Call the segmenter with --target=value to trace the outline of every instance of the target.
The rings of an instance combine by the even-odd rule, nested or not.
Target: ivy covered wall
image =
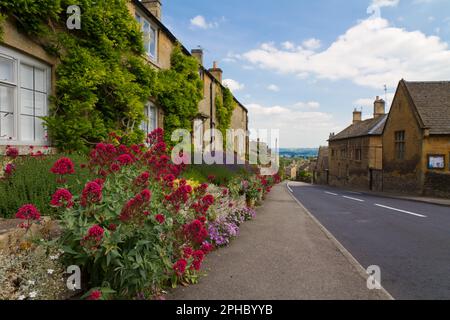
[[[1,0],[0,5],[0,12],[31,38],[60,60],[56,70],[56,94],[52,97],[50,115],[44,119],[53,145],[64,151],[86,150],[93,144],[106,138],[107,134],[113,131],[124,136],[128,143],[143,142],[144,134],[139,128],[144,118],[144,105],[150,97],[154,97],[165,112],[164,125],[169,133],[176,128],[191,128],[190,122],[197,112],[198,102],[202,99],[201,81],[198,74],[198,65],[195,59],[184,55],[179,47],[175,48],[172,55],[172,68],[159,72],[150,66],[144,57],[144,51],[140,27],[128,10],[127,0]],[[66,8],[71,5],[78,5],[81,9],[81,29],[70,30],[66,29]]]

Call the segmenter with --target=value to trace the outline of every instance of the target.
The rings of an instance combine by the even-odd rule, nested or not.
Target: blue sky
[[[323,0],[317,1],[295,0],[239,0],[217,1],[195,0],[163,0],[163,21],[189,50],[200,45],[205,51],[205,66],[210,67],[215,60],[224,71],[224,78],[236,96],[250,111],[250,128],[280,129],[280,147],[315,147],[325,144],[330,132],[337,132],[350,124],[354,107],[362,108],[365,117],[369,117],[373,111],[372,103],[376,96],[385,97],[384,84],[388,87],[387,101],[391,101],[398,81],[402,78],[409,80],[450,80],[450,0]]]

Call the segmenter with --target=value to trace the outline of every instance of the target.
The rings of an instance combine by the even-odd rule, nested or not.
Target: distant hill
[[[318,155],[318,148],[280,148],[279,151],[281,157],[292,158],[294,157],[299,158],[304,158],[317,157]]]

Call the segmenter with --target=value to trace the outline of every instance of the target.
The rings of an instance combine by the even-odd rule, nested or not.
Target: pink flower
[[[18,157],[19,153],[18,149],[13,147],[8,146],[6,150],[6,156],[10,157],[10,158],[14,159]]]
[[[80,242],[82,246],[88,249],[93,251],[97,250],[101,243],[104,235],[104,229],[98,225],[93,225],[88,231],[87,235],[83,237],[83,238]]]
[[[85,207],[89,204],[96,203],[100,203],[102,200],[102,196],[103,184],[99,183],[104,181],[100,179],[95,180],[97,181],[88,182],[82,192],[81,200],[81,204],[84,208]]]
[[[128,154],[123,154],[116,158],[116,160],[122,165],[129,165],[133,163],[133,158]]]
[[[93,290],[87,299],[88,300],[92,300],[94,301],[99,300],[101,299],[102,295],[101,291],[97,290]]]
[[[104,234],[104,229],[98,225],[93,225],[88,231],[88,236],[92,238],[102,238]]]
[[[111,165],[110,168],[111,172],[118,172],[120,170],[120,166],[117,164],[115,163]]]
[[[191,257],[194,251],[193,250],[191,247],[187,247],[183,249],[183,257],[187,259]]]
[[[10,163],[8,164],[7,164],[4,170],[4,173],[6,177],[11,176],[15,169],[15,165]]]
[[[187,263],[188,262],[184,259],[180,259],[173,265],[173,269],[179,276],[183,275],[186,269]]]
[[[38,210],[35,206],[31,204],[28,204],[21,207],[16,214],[16,218],[19,219],[23,220],[27,220],[27,223],[21,223],[20,227],[28,230],[31,226],[31,222],[40,220],[41,215],[40,214]]]
[[[55,174],[64,175],[69,174],[73,174],[75,173],[74,169],[74,165],[70,158],[63,157],[56,161],[50,171]]]
[[[73,197],[69,190],[61,188],[56,191],[52,197],[50,204],[55,207],[62,207],[71,208],[73,205],[73,200],[72,202]]]
[[[161,224],[163,224],[165,221],[165,216],[161,214],[159,214],[155,216],[155,220]]]
[[[213,245],[207,242],[204,242],[201,247],[201,250],[206,254],[207,254],[213,250],[214,249]]]

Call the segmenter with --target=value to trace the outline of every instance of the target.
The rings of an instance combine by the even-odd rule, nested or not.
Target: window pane
[[[21,139],[24,141],[33,141],[34,139],[34,126],[33,119],[35,119],[31,116],[21,115],[20,117],[20,121]]]
[[[144,47],[146,51],[146,52],[150,54],[150,48],[149,50],[150,44],[150,37],[151,39],[150,31],[150,27],[149,23],[145,21],[143,27],[144,39]]]
[[[0,81],[15,82],[14,79],[14,62],[13,60],[2,57],[0,57]]]
[[[21,82],[21,87],[31,89],[33,89],[33,67],[21,64],[20,70]]]
[[[45,140],[45,136],[46,134],[45,129],[43,125],[43,120],[39,118],[35,118],[35,140]]]
[[[0,140],[3,139],[9,139],[9,138],[14,136],[14,115],[10,113],[8,113],[0,112]]]
[[[35,115],[38,116],[46,116],[47,114],[47,96],[48,95],[37,92],[35,94]]]
[[[13,112],[14,110],[13,105],[14,97],[13,99],[14,89],[9,87],[4,86],[0,86],[0,111],[9,112]]]
[[[152,57],[156,57],[156,31],[154,28],[150,27],[150,31],[149,48],[149,52]]]
[[[21,109],[20,113],[23,114],[29,115],[33,115],[33,107],[34,109],[33,102],[33,91],[32,91],[25,89],[21,89],[21,98],[20,96],[21,102]]]
[[[157,128],[156,117],[156,108],[154,106],[150,106],[149,123],[149,130],[150,132],[156,129]]]
[[[34,72],[35,82],[35,90],[43,92],[47,92],[46,89],[46,78],[45,71],[40,69],[35,68],[35,74]]]

